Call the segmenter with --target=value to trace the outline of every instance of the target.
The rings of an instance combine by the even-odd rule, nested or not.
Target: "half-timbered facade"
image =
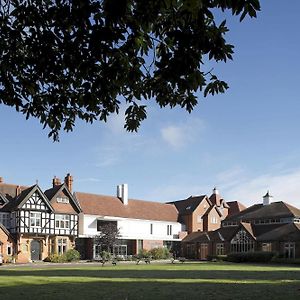
[[[53,187],[44,193],[37,184],[28,188],[24,187],[21,190],[18,185],[14,194],[11,185],[6,186],[2,181],[0,184],[1,201],[0,212],[0,221],[14,239],[15,243],[13,249],[9,255],[14,257],[17,262],[26,262],[42,260],[51,254],[55,253],[62,254],[75,245],[75,239],[78,234],[78,215],[81,211],[78,203],[69,190],[70,186],[68,184],[71,176],[68,173],[63,184],[56,178],[53,181]]]

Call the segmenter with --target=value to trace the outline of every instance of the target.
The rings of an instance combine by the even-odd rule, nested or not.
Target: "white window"
[[[59,238],[58,241],[58,254],[64,254],[67,250],[67,239],[65,238]]]
[[[41,227],[41,213],[39,212],[30,212],[30,226],[33,227]]]
[[[167,235],[172,235],[172,225],[167,225]]]
[[[70,216],[68,215],[56,215],[55,218],[55,227],[61,229],[68,229],[70,226]]]
[[[203,216],[199,215],[197,217],[197,223],[202,223],[202,217]]]
[[[69,203],[69,199],[66,197],[57,197],[56,199],[58,203]]]
[[[217,224],[218,222],[218,221],[217,217],[213,217],[215,216],[211,217],[211,223],[213,224]]]

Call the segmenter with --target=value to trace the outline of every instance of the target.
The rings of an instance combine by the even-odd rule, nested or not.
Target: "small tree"
[[[113,246],[117,244],[117,241],[120,235],[119,230],[117,227],[117,222],[109,221],[98,221],[97,228],[100,233],[96,236],[95,237],[94,241],[96,245],[100,245],[101,246],[101,250],[106,250],[110,252],[112,252]]]

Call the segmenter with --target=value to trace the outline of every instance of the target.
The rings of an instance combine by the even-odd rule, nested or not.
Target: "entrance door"
[[[208,255],[208,244],[201,244],[200,247],[200,259],[202,260],[206,260]]]
[[[31,260],[34,261],[40,260],[40,253],[41,251],[40,246],[40,242],[37,240],[32,240],[31,243]]]

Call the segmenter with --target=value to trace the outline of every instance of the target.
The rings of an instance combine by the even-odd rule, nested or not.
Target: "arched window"
[[[246,231],[242,229],[235,235],[231,241],[231,248],[230,246],[231,252],[247,252],[254,251],[254,248],[255,244],[253,239],[248,235]]]

